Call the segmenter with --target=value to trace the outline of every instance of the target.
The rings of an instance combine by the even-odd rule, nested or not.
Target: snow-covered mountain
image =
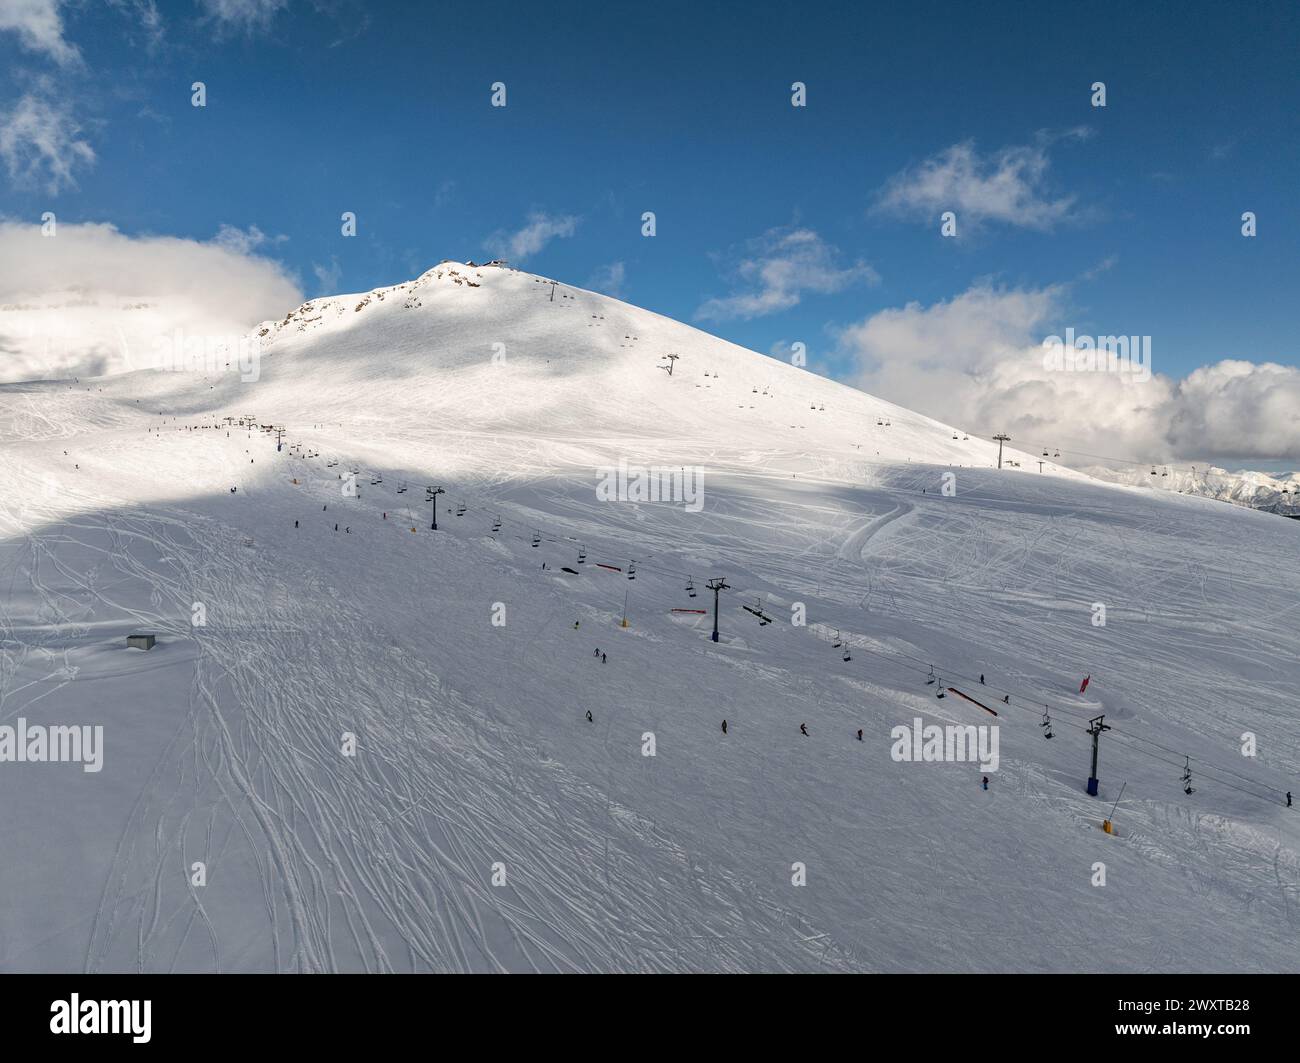
[[[1300,514],[1300,473],[1293,472],[1280,476],[1249,470],[1231,472],[1213,465],[1198,467],[1181,467],[1153,465],[1150,470],[1144,467],[1128,467],[1120,469],[1101,466],[1088,467],[1082,470],[1095,478],[1111,482],[1206,497],[1283,515]]]
[[[445,262],[405,285],[313,301],[256,329],[257,363],[0,387],[1,727],[102,726],[99,766],[6,760],[0,730],[0,968],[8,970],[1280,970],[1293,968],[1300,822],[1283,801],[1300,765],[1297,602],[1289,581],[1297,524],[1191,495],[1109,484],[1008,448],[1000,471],[996,444],[618,301],[509,268]],[[980,761],[911,761],[913,723],[991,728]],[[1087,796],[1091,720],[1104,714],[1097,797]],[[724,579],[715,644],[709,579]],[[153,650],[126,649],[133,632],[156,634]]]

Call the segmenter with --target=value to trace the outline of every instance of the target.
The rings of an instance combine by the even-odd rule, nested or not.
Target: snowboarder
[[[721,725],[722,734],[726,735],[728,728],[727,722],[724,718]]]
[[[858,728],[857,735],[857,740],[862,742],[863,738],[863,730]]]
[[[808,733],[806,729],[806,723],[801,723],[800,730],[803,735],[808,736]]]
[[[1084,693],[1089,685],[1090,679],[1090,674],[1084,677],[1084,679],[1081,684],[1079,691],[1080,694]]]
[[[987,791],[989,782],[987,775],[984,775],[982,781],[982,786],[983,790]]]
[[[589,722],[594,722],[592,714],[589,709],[586,713],[586,720]]]

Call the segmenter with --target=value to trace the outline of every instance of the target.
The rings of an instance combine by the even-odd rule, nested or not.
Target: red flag
[[[1090,679],[1090,674],[1083,679],[1079,692],[1081,694],[1085,692],[1089,683]]]

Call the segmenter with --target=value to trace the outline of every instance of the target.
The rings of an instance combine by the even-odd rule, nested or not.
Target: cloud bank
[[[224,228],[224,241],[208,243],[171,237],[130,237],[105,224],[58,224],[55,236],[43,236],[39,226],[0,220],[0,382],[84,376],[154,367],[167,360],[163,346],[179,334],[187,338],[232,337],[241,335],[262,320],[279,316],[302,302],[302,292],[279,263],[253,254]]]
[[[998,288],[983,282],[949,301],[883,310],[841,331],[839,349],[854,361],[853,385],[971,432],[1007,431],[1017,446],[1048,445],[1078,452],[1151,461],[1300,458],[1300,368],[1228,359],[1198,369],[1180,381],[1159,373],[1161,354],[1159,337],[1152,337],[1152,373],[1145,382],[1132,374],[1098,371],[1072,372],[1047,367],[1043,342],[1050,334],[1062,335],[1068,322],[1064,286],[1035,289]]]

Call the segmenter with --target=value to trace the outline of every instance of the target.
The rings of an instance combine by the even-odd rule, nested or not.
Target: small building
[[[148,650],[154,648],[156,641],[156,636],[152,634],[132,634],[127,636],[127,647]]]

